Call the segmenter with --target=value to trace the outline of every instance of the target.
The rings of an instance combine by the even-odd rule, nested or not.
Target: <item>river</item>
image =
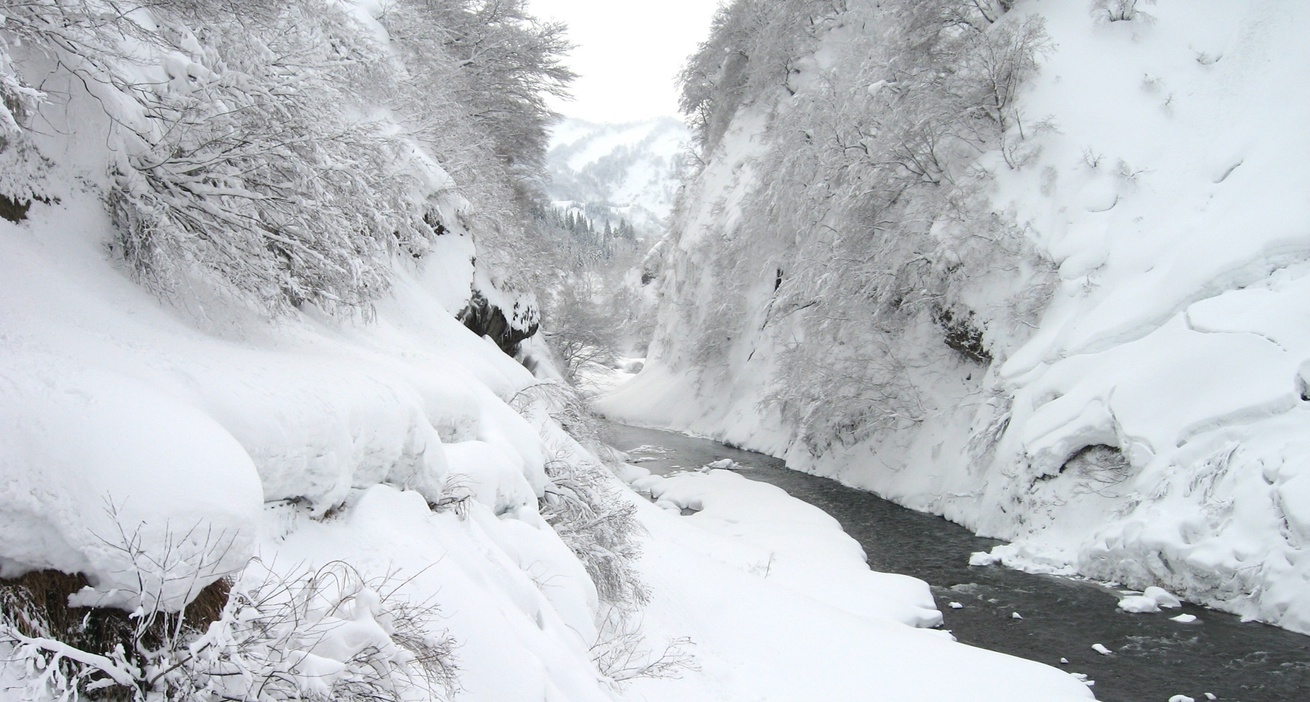
[[[1089,676],[1097,698],[1106,702],[1164,702],[1181,693],[1202,702],[1208,693],[1228,702],[1310,702],[1310,638],[1190,604],[1156,614],[1128,614],[1117,609],[1117,591],[1097,583],[1025,573],[998,566],[970,567],[969,554],[990,549],[1001,542],[980,537],[942,518],[909,510],[871,494],[825,479],[789,470],[779,459],[673,433],[612,424],[610,441],[657,475],[696,469],[718,459],[732,458],[742,476],[779,486],[795,497],[823,509],[839,521],[846,532],[861,543],[873,570],[908,574],[928,582],[945,619],[944,627],[965,643],[1046,663]],[[1169,619],[1182,612],[1198,617],[1194,624],[1180,624]],[[1106,656],[1091,649],[1098,642],[1114,652]]]

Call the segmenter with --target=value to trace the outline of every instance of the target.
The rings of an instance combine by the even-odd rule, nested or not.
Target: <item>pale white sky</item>
[[[571,66],[580,76],[573,86],[575,101],[554,105],[555,109],[566,115],[598,122],[629,122],[662,115],[677,115],[677,93],[674,80],[685,59],[707,35],[712,17],[720,0],[530,0],[531,11],[538,17],[563,21],[569,25],[569,37],[577,46],[570,56]]]

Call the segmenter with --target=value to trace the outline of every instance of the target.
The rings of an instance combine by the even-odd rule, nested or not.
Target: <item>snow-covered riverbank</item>
[[[643,374],[599,405],[618,421],[688,431],[783,457],[793,468],[824,475],[1016,543],[994,554],[1013,567],[1075,571],[1142,589],[1154,584],[1195,602],[1310,633],[1310,466],[1305,437],[1310,422],[1306,282],[1310,273],[1309,148],[1307,5],[1278,2],[1058,2],[1031,0],[1000,14],[998,3],[850,3],[830,27],[805,33],[791,24],[748,23],[750,5],[737,2],[738,20],[773,46],[783,37],[810,49],[784,87],[765,83],[741,105],[726,102],[705,167],[690,185],[665,248],[660,328]],[[896,120],[943,97],[922,75],[945,75],[930,62],[945,61],[962,77],[999,55],[954,44],[962,36],[1028,51],[1034,70],[1014,93],[1011,117],[978,123],[1002,128],[999,137],[961,131],[920,135]],[[956,32],[915,13],[968,6],[998,9]],[[898,45],[872,28],[902,21],[923,40],[890,60],[869,58]],[[938,175],[908,177],[898,158],[938,139],[956,147],[927,147]],[[877,207],[866,203],[881,192],[895,193]]]
[[[923,583],[867,571],[857,545],[827,516],[778,492],[723,473],[642,483],[669,501],[701,508],[694,520],[660,508],[616,485],[616,495],[635,504],[644,555],[636,564],[652,595],[630,640],[604,626],[607,614],[584,565],[538,510],[548,488],[547,459],[592,460],[543,414],[524,409],[520,394],[538,382],[527,370],[453,319],[473,274],[469,239],[454,232],[440,238],[421,269],[398,263],[393,290],[369,322],[329,321],[307,312],[273,322],[224,307],[170,307],[134,284],[104,253],[111,230],[95,192],[69,178],[58,191],[59,204],[36,204],[23,223],[0,222],[0,564],[6,577],[39,568],[85,573],[92,587],[78,593],[78,602],[171,607],[221,575],[284,583],[313,572],[358,573],[360,587],[307,634],[303,660],[281,659],[281,678],[311,690],[331,688],[346,659],[373,646],[395,653],[393,612],[435,606],[434,616],[405,620],[424,636],[453,640],[457,700],[503,702],[522,700],[800,700],[874,697],[903,700],[1074,700],[1090,694],[1082,684],[1058,670],[953,643],[945,633],[916,627],[939,617]],[[0,667],[0,699],[52,699],[59,691],[21,664]],[[684,636],[693,665],[675,679],[617,680],[659,659],[668,642]],[[431,692],[416,684],[403,693],[424,698]],[[597,665],[606,650],[622,655]]]
[[[640,515],[650,534],[642,564],[655,594],[645,621],[656,630],[692,639],[699,669],[686,672],[681,680],[642,680],[633,686],[632,699],[659,700],[791,701],[844,699],[929,700],[961,699],[1006,701],[1091,699],[1090,690],[1077,679],[1055,668],[955,643],[947,632],[924,628],[942,620],[925,583],[905,576],[872,572],[865,564],[861,547],[829,516],[774,487],[746,479],[727,470],[691,472],[673,477],[641,476],[639,468],[627,477],[661,506],[643,504]]]
[[[3,446],[0,509],[6,573],[35,566],[86,572],[103,598],[132,587],[131,554],[105,541],[121,526],[140,537],[144,554],[171,548],[179,566],[210,553],[202,541],[167,541],[202,534],[227,539],[208,575],[233,572],[252,556],[289,577],[340,561],[374,582],[386,577],[393,601],[435,604],[441,615],[429,624],[455,640],[460,700],[799,700],[848,698],[1014,700],[1085,699],[1087,688],[1058,670],[953,643],[945,633],[915,627],[939,619],[926,587],[917,580],[868,572],[858,546],[827,516],[772,489],[725,473],[640,481],[670,502],[703,510],[690,520],[627,492],[646,531],[639,568],[652,593],[633,666],[656,661],[668,640],[688,637],[695,666],[676,679],[639,679],[622,688],[606,680],[593,663],[604,613],[582,564],[538,514],[544,457],[559,430],[525,420],[505,402],[535,381],[526,370],[456,322],[443,305],[445,278],[467,253],[456,238],[422,275],[401,274],[394,297],[379,304],[376,322],[340,327],[304,318],[272,324],[245,318],[199,324],[138,289],[105,259],[100,244],[106,230],[95,200],[73,190],[20,225],[0,221]],[[6,666],[4,699],[25,699],[19,667]],[[460,509],[431,510],[429,502],[464,496]]]

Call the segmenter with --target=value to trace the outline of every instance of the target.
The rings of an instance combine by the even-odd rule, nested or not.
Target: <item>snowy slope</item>
[[[870,573],[858,546],[828,516],[773,489],[724,472],[640,481],[667,504],[693,504],[702,511],[691,521],[632,496],[649,536],[641,568],[654,594],[644,616],[649,650],[670,639],[691,636],[695,668],[674,679],[637,679],[621,689],[598,675],[591,660],[598,616],[595,590],[581,565],[535,510],[544,482],[542,431],[511,410],[504,400],[533,382],[528,372],[458,323],[432,296],[440,266],[403,277],[373,324],[343,327],[306,318],[271,324],[256,319],[232,320],[218,329],[204,328],[141,291],[103,258],[104,223],[95,201],[70,192],[61,206],[43,209],[24,225],[0,224],[3,259],[4,490],[0,492],[5,569],[51,567],[90,573],[99,591],[136,584],[113,579],[132,572],[111,543],[118,527],[201,557],[214,543],[167,542],[167,535],[200,530],[222,540],[226,561],[212,564],[214,572],[228,572],[253,555],[283,578],[344,562],[372,579],[389,576],[400,597],[440,606],[440,631],[456,640],[461,701],[649,699],[791,700],[871,690],[903,700],[1014,700],[1015,684],[1038,700],[1087,699],[1087,688],[1058,670],[952,643],[947,634],[914,628],[940,621],[925,584],[909,578]],[[429,502],[447,495],[453,478],[472,493],[463,513],[430,510]],[[104,505],[122,506],[111,520]]]
[[[977,312],[994,362],[988,369],[944,351],[939,331],[913,325],[896,333],[893,351],[906,365],[881,371],[915,393],[911,416],[874,436],[814,450],[763,401],[783,373],[784,350],[805,340],[795,317],[773,324],[768,311],[776,287],[765,270],[785,265],[786,238],[737,230],[742,205],[758,187],[749,172],[770,144],[767,103],[740,111],[723,145],[697,180],[680,218],[676,257],[663,281],[667,310],[648,370],[601,405],[614,416],[723,437],[786,457],[794,467],[826,474],[1016,542],[995,554],[1014,566],[1076,571],[1141,587],[1159,584],[1190,599],[1310,634],[1310,468],[1303,446],[1307,416],[1306,274],[1310,272],[1310,136],[1310,107],[1300,86],[1310,85],[1309,12],[1303,4],[1142,2],[1133,21],[1107,21],[1083,4],[1029,0],[1001,20],[1016,26],[1027,16],[1042,17],[1050,42],[1016,106],[1029,122],[1022,167],[1010,168],[995,149],[974,162],[989,171],[988,209],[1012,220],[1059,272],[1053,298],[1029,336],[1005,325],[998,282],[963,295]],[[761,260],[759,278],[739,285],[740,295],[712,295],[731,264],[712,256],[709,242],[724,233],[738,246],[736,259]],[[689,303],[710,298],[722,309],[708,317],[725,326],[718,347],[708,347],[689,331],[708,323]]]
[[[691,138],[685,127],[672,117],[622,125],[600,124],[569,118],[560,122],[553,130],[548,162],[551,178],[547,190],[552,200],[604,206],[630,221],[642,236],[659,236],[671,210],[681,179],[681,160]]]
[[[1310,24],[1308,8],[1274,3],[1188,5],[1162,2],[1146,8],[1151,21],[1103,24],[1079,33],[1079,17],[1051,15],[1051,31],[1063,39],[1028,98],[1033,112],[1051,113],[1066,133],[1043,143],[1040,168],[999,178],[996,202],[1031,224],[1060,266],[1061,288],[1037,335],[1000,370],[1005,385],[1014,389],[1013,427],[998,450],[1027,459],[1031,476],[1049,472],[1087,444],[1108,444],[1121,448],[1132,465],[1115,505],[1098,505],[1105,526],[1079,545],[1077,563],[1082,570],[1101,577],[1158,582],[1241,613],[1310,633],[1310,563],[1303,557],[1310,513],[1310,468],[1297,448],[1307,416],[1302,368],[1310,348],[1296,330],[1309,311],[1298,289],[1310,266],[1310,178],[1305,167],[1310,141],[1302,126],[1310,115],[1310,106],[1293,87],[1310,82],[1310,57],[1300,36]],[[1046,177],[1055,189],[1049,198],[1032,198],[1033,177]],[[1094,100],[1119,107],[1108,119],[1090,119]],[[1093,167],[1082,154],[1106,155]],[[1096,71],[1087,70],[1092,55],[1101,57]]]
[[[946,633],[922,629],[941,620],[924,582],[869,572],[859,548],[829,517],[770,488],[720,474],[643,482],[647,492],[704,508],[694,520],[657,508],[603,473],[597,457],[565,433],[532,373],[453,317],[468,301],[489,252],[477,234],[478,216],[431,158],[437,226],[421,252],[401,251],[386,259],[388,288],[363,315],[330,317],[308,302],[273,318],[193,280],[163,300],[136,283],[111,247],[118,234],[106,205],[121,127],[101,101],[45,62],[21,65],[62,91],[40,105],[31,143],[48,161],[42,178],[4,182],[6,199],[25,186],[42,196],[0,230],[0,596],[23,589],[9,579],[43,569],[82,574],[90,585],[74,594],[71,605],[122,609],[128,626],[184,607],[202,587],[226,577],[234,581],[224,614],[201,634],[141,651],[82,649],[18,626],[8,598],[0,624],[0,699],[65,700],[114,682],[127,699],[341,699],[370,679],[367,698],[470,701],[660,699],[793,700],[873,688],[900,699],[1012,700],[1015,685],[1037,700],[1087,699],[1087,688],[1058,670],[955,644]],[[648,556],[634,566],[649,586],[651,602],[625,619],[615,611],[636,604],[605,602],[576,539],[614,514],[559,525],[558,507],[573,471],[632,511]],[[689,637],[693,665],[663,670],[683,678],[648,679],[666,638]],[[455,688],[447,692],[414,654],[449,641]],[[153,26],[144,12],[131,20],[141,32]],[[777,562],[762,578],[760,560]]]

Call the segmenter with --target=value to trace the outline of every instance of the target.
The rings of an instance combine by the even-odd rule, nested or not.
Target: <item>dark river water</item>
[[[977,537],[964,528],[938,517],[908,510],[876,496],[832,481],[786,469],[779,459],[669,432],[611,425],[610,442],[656,474],[696,469],[718,459],[732,458],[743,476],[775,485],[832,515],[863,546],[872,569],[912,575],[929,583],[948,628],[961,642],[1046,663],[1087,676],[1098,699],[1108,702],[1166,702],[1179,693],[1204,702],[1207,693],[1220,700],[1247,702],[1310,702],[1310,637],[1256,623],[1241,623],[1236,617],[1188,604],[1156,614],[1129,614],[1118,610],[1116,591],[1094,583],[1025,573],[998,566],[974,567],[967,565],[971,552],[990,550],[999,541]],[[1169,619],[1181,612],[1197,616],[1197,622],[1183,625]],[[1115,653],[1102,656],[1091,648],[1098,642]]]

